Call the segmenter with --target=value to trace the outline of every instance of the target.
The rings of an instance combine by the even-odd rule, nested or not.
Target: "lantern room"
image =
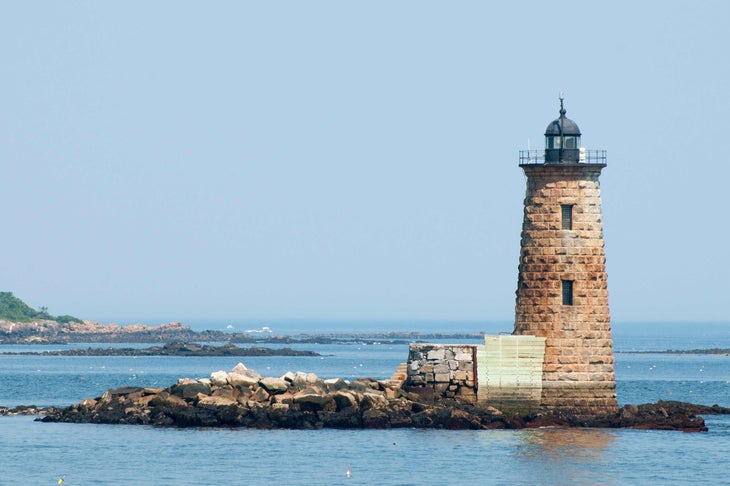
[[[580,158],[580,141],[581,133],[579,128],[575,122],[565,117],[566,111],[563,105],[563,98],[561,95],[560,102],[560,114],[559,118],[551,122],[548,126],[545,133],[545,164],[567,164],[578,163]]]

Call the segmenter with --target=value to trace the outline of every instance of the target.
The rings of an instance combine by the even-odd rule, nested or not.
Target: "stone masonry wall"
[[[404,385],[405,390],[433,398],[455,398],[466,401],[476,402],[476,382],[475,363],[476,345],[430,344],[411,344],[409,348],[408,369],[408,376]]]
[[[515,333],[547,337],[543,370],[543,406],[571,411],[576,414],[589,416],[617,412],[615,380],[602,223],[599,177],[602,166],[579,165],[523,166],[527,179],[516,304]],[[573,227],[569,230],[562,229],[561,205],[573,205]],[[573,305],[562,305],[562,280],[573,280]]]

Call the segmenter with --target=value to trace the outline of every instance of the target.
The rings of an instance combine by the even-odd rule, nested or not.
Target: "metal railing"
[[[579,164],[592,165],[606,165],[606,150],[586,150],[580,153]],[[545,150],[523,150],[519,152],[519,164],[522,165],[545,164]]]

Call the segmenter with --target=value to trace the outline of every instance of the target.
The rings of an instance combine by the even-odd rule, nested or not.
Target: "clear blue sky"
[[[730,114],[730,1],[501,2],[109,2],[6,2],[0,19],[0,147],[2,227],[0,290],[9,290],[36,307],[102,321],[259,320],[291,318],[512,321],[525,181],[516,156],[521,149],[542,147],[545,126],[557,116],[559,91],[565,90],[567,115],[581,126],[584,147],[608,150],[608,167],[601,178],[611,311],[614,321],[728,320],[728,203]]]

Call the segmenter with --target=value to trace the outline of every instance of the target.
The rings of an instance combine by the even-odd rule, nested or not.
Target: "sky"
[[[291,319],[503,322],[513,321],[525,179],[518,165],[518,150],[543,147],[545,127],[559,114],[558,94],[564,91],[567,116],[580,125],[584,147],[608,150],[608,165],[601,177],[610,305],[613,322],[729,321],[727,182],[730,176],[726,142],[730,133],[729,1],[644,1],[640,2],[324,1],[301,2],[69,1],[4,2],[0,19],[0,148],[2,226],[0,290],[11,291],[32,306],[103,322],[262,322]]]

